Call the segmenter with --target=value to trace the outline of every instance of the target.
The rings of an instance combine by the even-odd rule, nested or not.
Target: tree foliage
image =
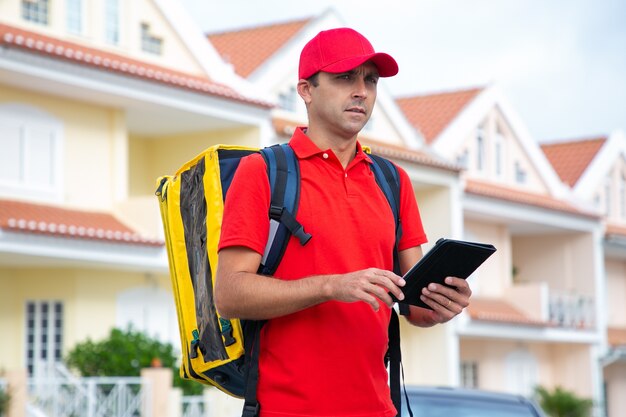
[[[171,344],[161,342],[131,328],[126,330],[112,329],[108,337],[100,341],[95,342],[89,339],[76,345],[68,354],[65,360],[68,367],[76,370],[83,376],[140,376],[140,369],[151,367],[156,360],[161,366],[172,368],[174,375],[174,386],[182,388],[185,395],[199,395],[202,391],[202,385],[196,382],[181,379],[179,373],[178,358]]]
[[[8,412],[9,407],[11,398],[10,394],[6,388],[0,387],[0,417],[4,417]]]
[[[557,386],[554,390],[550,391],[540,386],[535,388],[539,403],[543,410],[552,417],[585,417],[589,416],[593,403],[592,399],[580,398],[574,393]]]

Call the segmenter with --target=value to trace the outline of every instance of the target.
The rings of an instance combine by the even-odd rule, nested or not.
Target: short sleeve
[[[226,197],[222,222],[220,241],[218,250],[228,247],[241,246],[249,248],[263,255],[267,240],[269,228],[269,221],[270,189],[265,162],[260,154],[253,154],[242,159],[236,172]]]
[[[419,210],[412,184],[408,175],[401,167],[398,167],[400,178],[400,216],[402,228],[402,236],[398,245],[400,251],[421,245],[428,241],[426,234],[424,230]]]

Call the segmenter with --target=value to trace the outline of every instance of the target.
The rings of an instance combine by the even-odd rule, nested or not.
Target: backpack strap
[[[398,169],[391,161],[377,155],[370,154],[369,156],[372,161],[371,167],[376,179],[377,183],[383,192],[391,208],[394,215],[396,228],[396,236],[393,253],[394,267],[394,272],[399,275],[401,274],[399,262],[399,255],[398,246],[402,233],[402,227],[400,217],[400,181]],[[389,345],[386,357],[389,363],[390,389],[392,401],[398,413],[397,416],[401,416],[401,375],[403,381],[404,377],[401,360],[400,337],[399,320],[395,309],[392,309],[388,331]],[[400,314],[408,316],[410,313],[409,305],[404,303],[398,303]],[[408,394],[404,388],[408,411],[411,417],[413,416],[412,411],[408,405]]]
[[[299,164],[293,149],[287,144],[279,144],[264,148],[260,152],[266,163],[271,192],[271,198],[269,214],[270,222],[270,231],[259,271],[263,275],[272,275],[280,263],[291,234],[299,240],[301,245],[305,245],[312,237],[295,218],[299,202],[300,182]],[[265,321],[246,320],[244,330],[244,349],[247,353],[244,364],[245,368],[245,376],[244,405],[241,417],[255,417],[259,416],[260,406],[257,396],[257,390],[259,375],[259,355],[260,333]]]
[[[261,149],[261,153],[266,163],[271,191],[270,216],[270,233],[261,264],[260,273],[270,275],[274,273],[285,251],[290,235],[294,236],[299,240],[301,245],[305,245],[311,238],[310,234],[306,233],[303,227],[295,218],[298,206],[300,186],[300,176],[298,160],[292,148],[287,144],[281,144]]]

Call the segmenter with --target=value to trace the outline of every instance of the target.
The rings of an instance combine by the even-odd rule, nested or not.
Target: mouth
[[[351,107],[345,110],[348,112],[356,113],[365,115],[366,113],[365,109],[361,107],[355,106],[356,107]]]

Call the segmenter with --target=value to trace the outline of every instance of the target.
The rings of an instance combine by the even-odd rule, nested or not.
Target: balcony
[[[572,291],[564,291],[549,288],[548,283],[542,282],[540,283],[530,283],[516,284],[505,291],[504,299],[532,320],[544,323],[549,326],[567,329],[592,329],[596,328],[595,300],[593,296]]]

